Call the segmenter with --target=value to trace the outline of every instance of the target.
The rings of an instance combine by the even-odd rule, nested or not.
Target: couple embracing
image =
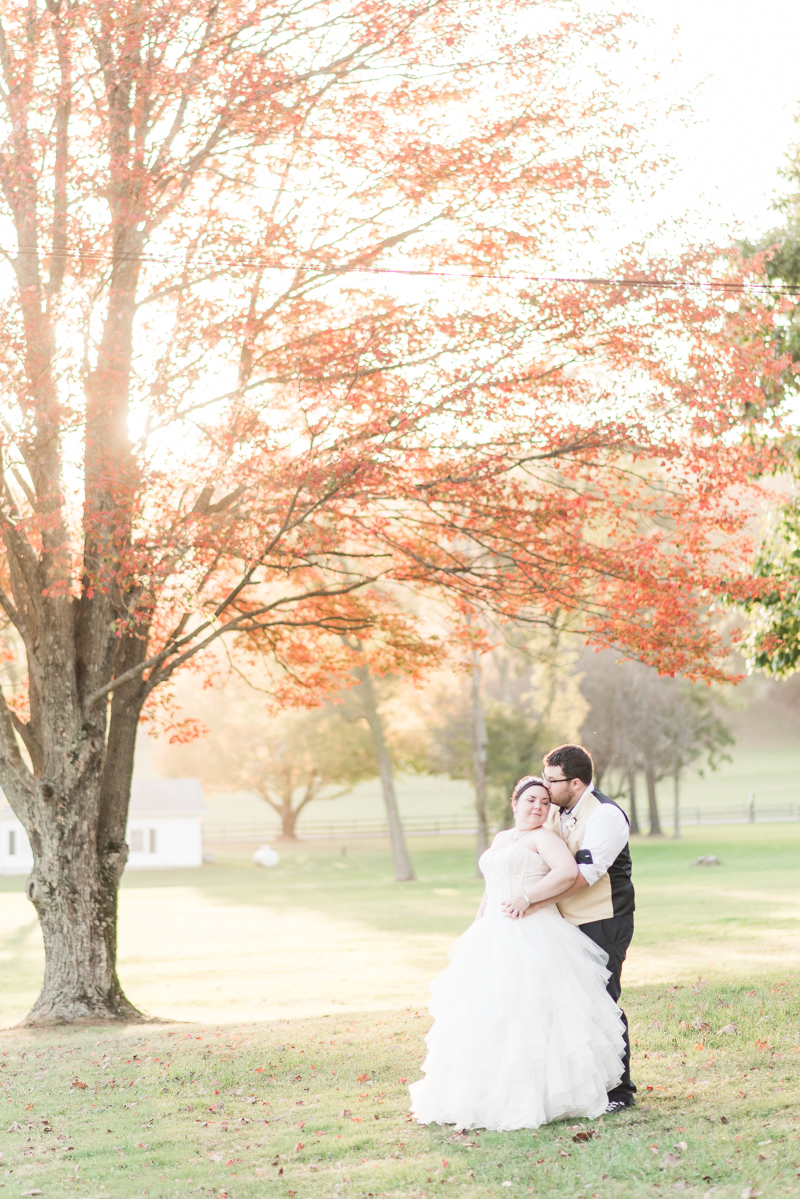
[[[536,1127],[562,1118],[595,1117],[633,1105],[636,1088],[630,1080],[630,1052],[626,1018],[618,1005],[621,969],[633,931],[634,901],[626,815],[592,784],[592,756],[579,745],[563,745],[545,756],[543,776],[526,776],[516,784],[512,798],[515,827],[499,832],[479,863],[487,886],[476,920],[453,948],[450,966],[431,984],[433,1025],[428,1035],[423,1079],[411,1085],[412,1113],[420,1123],[454,1124],[457,1129],[480,1128],[506,1130]]]

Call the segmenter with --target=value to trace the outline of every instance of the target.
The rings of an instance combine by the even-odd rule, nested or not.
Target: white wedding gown
[[[422,1067],[425,1077],[410,1086],[411,1111],[419,1123],[455,1124],[457,1128],[504,1130],[536,1127],[564,1117],[598,1117],[607,1105],[607,1091],[617,1084],[622,1074],[623,1033],[620,1010],[605,990],[607,955],[560,915],[554,904],[516,921],[503,914],[500,903],[533,885],[549,871],[541,855],[518,844],[508,844],[485,851],[479,862],[488,889],[485,911],[453,946],[450,965],[431,983],[433,1025],[425,1040],[429,1051]]]

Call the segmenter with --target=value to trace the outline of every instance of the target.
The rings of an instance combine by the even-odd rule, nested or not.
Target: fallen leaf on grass
[[[304,1143],[299,1142],[297,1143],[296,1143],[294,1151],[297,1152],[301,1151],[304,1147]]]
[[[673,1153],[665,1152],[662,1158],[662,1167],[666,1168],[670,1168],[675,1166],[681,1162],[682,1158],[680,1153]]]
[[[566,1157],[572,1156],[571,1155],[571,1154],[567,1152],[560,1149],[557,1152],[559,1156]]]
[[[761,1192],[757,1191],[753,1186],[747,1186],[741,1193],[741,1199],[757,1199]]]
[[[16,1122],[12,1122],[6,1131],[8,1132],[17,1131],[21,1131],[21,1125]]]
[[[71,1089],[87,1089],[88,1084],[79,1080],[80,1079],[75,1078],[71,1084]]]
[[[34,1196],[43,1194],[42,1190],[38,1189],[33,1189],[22,1193],[23,1196]]]
[[[698,1016],[691,1026],[697,1030],[697,1031],[704,1032],[710,1028],[710,1023]]]
[[[685,1152],[687,1150],[688,1146],[687,1142],[681,1141],[676,1144],[673,1148],[677,1151]]]
[[[579,1143],[582,1142],[587,1142],[598,1135],[595,1130],[580,1130],[572,1138],[573,1142]]]
[[[149,1144],[137,1142],[135,1146],[136,1147],[146,1151],[149,1149]]]
[[[722,1034],[727,1035],[736,1035],[738,1031],[737,1023],[733,1022],[721,1027],[718,1031],[718,1035]]]

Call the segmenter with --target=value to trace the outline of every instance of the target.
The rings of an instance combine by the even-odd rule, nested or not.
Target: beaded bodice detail
[[[509,842],[504,845],[487,849],[480,857],[479,867],[486,881],[487,893],[487,907],[498,908],[500,904],[539,882],[549,871],[549,867],[539,853],[520,844]]]

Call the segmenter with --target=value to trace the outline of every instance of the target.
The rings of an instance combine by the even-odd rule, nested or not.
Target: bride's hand
[[[502,908],[506,915],[513,919],[522,918],[530,905],[522,893],[515,895],[511,900],[502,902]]]

